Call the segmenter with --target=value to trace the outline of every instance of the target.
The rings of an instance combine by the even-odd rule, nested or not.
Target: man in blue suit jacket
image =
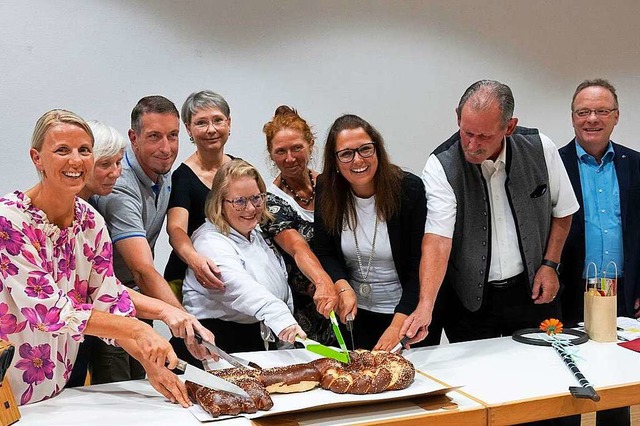
[[[608,81],[602,79],[586,80],[577,87],[572,100],[572,120],[576,138],[559,150],[581,209],[574,214],[570,231],[565,244],[562,256],[563,270],[559,279],[564,286],[561,301],[563,320],[567,326],[573,326],[584,319],[583,297],[588,264],[594,262],[600,275],[606,270],[608,276],[613,275],[614,268],[608,266],[611,261],[616,263],[618,271],[618,316],[640,317],[640,220],[640,153],[610,141],[610,136],[619,118],[618,101],[615,89]],[[629,425],[629,407],[619,409],[597,412],[597,425]],[[593,277],[594,271],[592,266],[588,275]]]

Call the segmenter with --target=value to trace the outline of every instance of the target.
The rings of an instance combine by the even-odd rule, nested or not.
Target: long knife
[[[298,342],[305,346],[308,351],[321,355],[325,357],[335,359],[343,363],[348,363],[349,359],[348,354],[326,346],[319,343],[318,342],[308,338],[307,339],[303,339],[296,335],[296,342]]]
[[[236,356],[232,356],[217,346],[211,343],[206,341],[196,332],[195,337],[199,344],[203,345],[213,354],[217,354],[221,358],[225,360],[235,367],[241,368],[245,368],[256,369],[261,370],[261,367],[255,363]]]
[[[208,388],[225,391],[231,393],[247,398],[250,398],[249,394],[244,390],[238,386],[225,380],[189,364],[185,361],[179,359],[178,362],[177,369],[184,372],[182,378]]]
[[[348,349],[347,348],[343,337],[339,327],[337,319],[333,310],[332,310],[329,315],[334,333],[338,341],[339,345],[343,352],[346,356],[347,361],[346,362],[350,361]]]

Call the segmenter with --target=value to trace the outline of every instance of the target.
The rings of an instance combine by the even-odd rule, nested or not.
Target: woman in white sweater
[[[202,324],[216,335],[216,344],[231,352],[263,350],[270,331],[283,342],[293,343],[296,335],[307,337],[293,317],[293,302],[282,257],[272,243],[261,235],[259,224],[269,219],[269,213],[265,208],[266,186],[258,171],[244,160],[232,160],[221,167],[216,174],[205,205],[206,222],[192,234],[193,247],[201,254],[211,258],[219,267],[225,288],[221,290],[213,290],[202,286],[196,279],[193,271],[188,269],[183,285],[183,303],[186,309],[200,320]]]

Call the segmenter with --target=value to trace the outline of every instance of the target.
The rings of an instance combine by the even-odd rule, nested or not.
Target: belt
[[[499,288],[501,289],[508,288],[514,285],[522,282],[526,277],[524,272],[510,278],[501,280],[489,281],[487,284],[495,288]]]

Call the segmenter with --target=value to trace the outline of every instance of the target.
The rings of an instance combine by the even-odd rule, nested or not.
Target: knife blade
[[[352,350],[356,351],[355,350],[355,346],[353,330],[354,322],[354,317],[351,313],[347,315],[346,320],[346,328],[347,330],[350,334],[352,346]]]
[[[298,336],[297,335],[295,340],[305,346],[305,349],[309,351],[320,355],[329,358],[335,359],[343,363],[348,363],[349,359],[347,354],[343,352],[321,344],[318,342],[308,338],[303,339]]]
[[[255,363],[236,356],[231,355],[226,352],[217,346],[211,343],[206,341],[196,332],[194,336],[199,344],[203,345],[213,354],[217,354],[221,358],[225,360],[235,367],[242,368],[246,368],[262,370],[260,366]]]
[[[347,348],[343,337],[339,327],[337,319],[333,310],[332,310],[329,315],[334,333],[338,341],[339,345],[343,352],[346,356],[348,363],[350,360],[349,353]]]
[[[184,372],[182,378],[208,388],[225,391],[231,393],[247,398],[250,398],[249,394],[244,390],[238,386],[225,380],[189,364],[185,361],[179,359],[178,362],[177,369]]]
[[[397,345],[396,345],[392,348],[390,352],[393,353],[400,352],[404,347],[407,342],[410,338],[408,336],[404,336]]]

